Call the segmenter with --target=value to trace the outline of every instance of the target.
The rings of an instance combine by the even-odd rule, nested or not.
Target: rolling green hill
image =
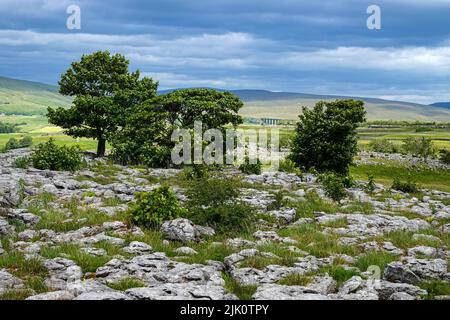
[[[11,79],[11,78],[0,77],[0,113],[11,115],[42,115],[46,114],[47,107],[51,107],[66,106],[70,105],[71,98],[60,95],[57,87],[40,83],[28,81]]]
[[[325,100],[329,101],[337,99],[357,99],[365,101],[368,115],[368,120],[384,120],[423,121],[429,121],[450,122],[450,109],[440,106],[430,106],[406,102],[392,101],[373,98],[352,97],[340,96],[277,92],[262,91],[256,90],[237,90],[232,92],[242,98],[245,102],[245,106],[240,113],[246,117],[255,117],[259,118],[263,117],[285,119],[296,119],[301,110],[301,106],[313,107],[318,100]]]
[[[286,92],[274,92],[262,90],[231,90],[244,101],[245,107],[240,111],[244,117],[257,118],[265,117],[283,119],[297,119],[303,105],[310,107],[320,100],[330,100],[346,98],[360,99],[365,101],[369,120],[443,121],[450,122],[450,109],[441,106],[427,105],[370,98],[350,97],[326,95],[320,95]],[[53,107],[70,105],[71,99],[60,95],[56,86],[33,82],[0,77],[0,114],[33,115],[44,115],[48,106]],[[165,93],[173,90],[159,91],[159,93]]]

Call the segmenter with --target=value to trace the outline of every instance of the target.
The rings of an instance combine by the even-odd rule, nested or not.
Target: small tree
[[[139,71],[131,73],[128,70],[129,61],[119,54],[112,55],[108,52],[99,51],[89,55],[83,55],[81,61],[72,63],[71,67],[61,77],[59,82],[61,94],[74,97],[73,105],[69,109],[59,108],[55,109],[49,108],[48,113],[49,122],[65,129],[66,134],[75,137],[86,137],[98,140],[97,155],[104,156],[106,147],[106,141],[123,123],[125,115],[131,112],[138,105],[144,101],[156,95],[157,84],[148,78],[140,79]]]
[[[404,144],[403,146],[406,152],[415,156],[420,157],[425,161],[431,156],[435,155],[436,151],[436,149],[431,139],[425,137],[415,138],[412,137],[405,140],[404,139]]]
[[[296,132],[292,144],[291,153],[288,158],[308,170],[314,168],[320,172],[331,171],[342,174],[347,174],[354,157],[357,153],[357,137],[356,130],[359,125],[365,121],[365,111],[363,102],[354,100],[337,100],[333,102],[319,101],[313,109],[303,108],[303,113],[299,116],[300,120],[297,125]]]

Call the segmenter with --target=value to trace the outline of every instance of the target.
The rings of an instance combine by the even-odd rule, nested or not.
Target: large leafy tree
[[[172,132],[175,128],[168,120],[168,113],[163,109],[164,96],[157,96],[137,106],[134,111],[126,116],[124,126],[120,128],[115,135],[112,136],[111,142],[113,149],[113,158],[123,164],[144,164],[153,167],[167,167],[170,159],[171,147],[171,136]]]
[[[172,132],[178,128],[193,129],[195,121],[202,121],[204,130],[212,128],[223,129],[228,124],[237,125],[242,123],[242,117],[237,113],[243,104],[239,98],[228,92],[221,92],[211,89],[182,89],[166,94],[160,95],[147,101],[138,107],[126,117],[126,123],[112,139],[113,154],[116,159],[123,163],[141,163],[155,167],[167,167],[170,163],[171,151],[175,144],[171,139]]]
[[[337,100],[333,102],[319,101],[314,108],[310,109],[303,107],[303,113],[299,116],[300,120],[297,125],[296,132],[292,142],[291,154],[288,157],[298,165],[306,169],[314,168],[320,172],[332,171],[341,174],[348,174],[349,167],[352,162],[353,158],[357,153],[357,135],[356,130],[359,125],[364,122],[366,113],[364,107],[364,102],[356,100]]]
[[[238,113],[243,106],[243,102],[236,96],[229,92],[223,92],[212,89],[180,89],[164,95],[164,101],[163,106],[168,114],[170,123],[181,128],[193,128],[195,121],[202,121],[204,129],[214,128],[221,129],[227,124],[238,125],[242,123],[242,118]]]
[[[86,137],[98,140],[97,155],[102,157],[105,153],[106,142],[119,128],[125,124],[125,115],[131,112],[143,102],[156,96],[157,84],[150,78],[140,78],[140,71],[128,72],[129,61],[119,54],[112,55],[106,51],[101,51],[88,55],[83,55],[80,61],[72,63],[70,68],[62,75],[59,82],[61,94],[74,97],[73,104],[69,109],[59,108],[55,109],[49,108],[48,113],[49,122],[63,128],[68,135],[75,137]]]

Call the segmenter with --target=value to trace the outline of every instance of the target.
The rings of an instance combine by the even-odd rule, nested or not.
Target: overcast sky
[[[67,1],[63,0],[0,0],[0,75],[55,84],[71,62],[80,58],[81,54],[101,50],[123,53],[131,62],[131,67],[158,80],[162,89],[181,87],[203,86],[236,89],[240,88],[327,94],[369,96],[425,103],[450,100],[450,0],[390,0],[386,1],[344,0],[303,1],[299,0],[112,0],[105,1],[93,0]],[[374,3],[381,7],[382,30],[369,30],[366,25],[367,7]],[[81,30],[66,29],[67,7],[76,3],[81,9]]]

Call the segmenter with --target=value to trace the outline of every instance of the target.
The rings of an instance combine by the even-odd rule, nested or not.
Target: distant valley
[[[450,122],[450,102],[438,103],[431,105],[425,105],[407,102],[392,101],[379,99],[358,97],[351,97],[284,92],[274,92],[262,90],[230,90],[244,101],[245,106],[241,111],[242,116],[252,118],[296,119],[301,111],[301,106],[313,106],[318,100],[329,100],[349,98],[365,100],[369,120],[445,121]],[[56,86],[34,82],[0,77],[0,114],[39,115],[45,115],[48,106],[53,107],[61,106],[68,107],[71,102],[71,98],[60,95]],[[174,90],[163,90],[158,93],[165,93]]]

